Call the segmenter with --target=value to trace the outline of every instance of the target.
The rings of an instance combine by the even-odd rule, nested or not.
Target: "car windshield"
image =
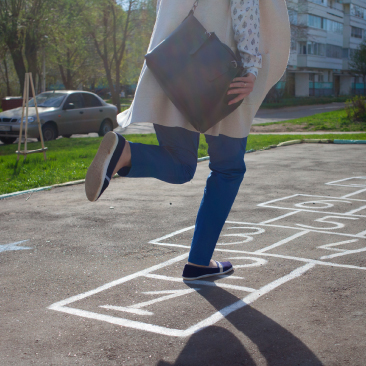
[[[37,104],[38,107],[59,107],[67,94],[63,93],[51,92],[53,93],[42,93],[36,96]],[[34,97],[31,101],[30,99],[29,105],[30,107],[34,107]]]

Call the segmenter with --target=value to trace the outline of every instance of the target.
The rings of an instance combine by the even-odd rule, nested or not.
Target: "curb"
[[[338,144],[366,144],[366,140],[345,140],[335,139],[333,142],[333,143]]]
[[[0,195],[0,200],[17,196],[25,194],[32,194],[35,192],[50,190],[54,188],[61,187],[76,185],[81,184],[85,182],[85,179],[81,180],[80,180],[62,183],[49,186],[32,189],[21,191]]]
[[[351,140],[333,139],[335,140],[327,139],[299,139],[287,141],[258,150],[252,149],[246,151],[246,154],[258,151],[270,150],[270,149],[279,147],[288,146],[296,144],[307,143],[323,143],[346,144],[366,144],[366,140]],[[25,194],[30,194],[41,191],[50,190],[54,188],[61,187],[76,185],[84,183],[85,179],[73,181],[54,185],[21,191],[0,195],[0,200],[17,196]],[[206,161],[210,159],[209,156],[197,158],[198,162]]]

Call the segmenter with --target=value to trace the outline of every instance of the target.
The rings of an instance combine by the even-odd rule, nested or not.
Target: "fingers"
[[[230,94],[249,94],[251,90],[248,88],[234,88],[236,89],[232,89],[227,92],[228,96]]]
[[[250,83],[242,82],[234,82],[236,83],[231,83],[230,86],[230,88],[234,88],[232,87],[239,88],[245,88],[250,86]]]
[[[249,93],[247,94],[241,94],[229,102],[228,105],[230,105],[238,102],[243,99],[248,95],[249,95]]]
[[[254,87],[255,77],[254,75],[250,74],[248,75],[250,76],[242,77],[238,77],[234,78],[232,83],[230,84],[229,89],[227,93],[228,95],[233,94],[239,94],[239,95],[228,103],[230,105],[238,102],[248,96],[252,91]]]

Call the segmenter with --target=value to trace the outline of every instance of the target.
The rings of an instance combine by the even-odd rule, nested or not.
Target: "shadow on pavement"
[[[226,318],[234,327],[255,344],[261,355],[261,363],[273,366],[321,366],[321,362],[311,350],[299,339],[277,323],[252,307],[248,305],[231,313]],[[243,365],[247,366],[256,365],[259,360],[254,361],[250,354],[244,347],[241,341],[232,333],[226,329],[216,326],[210,326],[192,335],[176,360],[173,364],[163,361],[158,362],[157,366],[188,365],[192,366],[199,365]],[[198,293],[203,297],[215,308],[219,310],[241,299],[219,287],[204,286]],[[187,286],[192,287],[195,285],[186,282]]]

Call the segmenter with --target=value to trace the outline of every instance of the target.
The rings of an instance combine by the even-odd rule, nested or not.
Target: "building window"
[[[357,17],[361,18],[366,19],[366,9],[362,7],[352,4],[350,6],[350,14],[356,17]]]
[[[300,47],[299,52],[299,54],[307,54],[312,55],[325,56],[325,44],[309,41],[307,42],[299,42]]]
[[[363,29],[361,28],[356,27],[352,26],[351,29],[351,37],[359,38],[362,39],[362,34]]]
[[[309,14],[308,15],[308,26],[321,29],[325,29],[326,31],[326,19],[325,19],[321,17]]]
[[[299,42],[299,54],[307,54],[307,47],[306,42]]]
[[[343,34],[343,24],[339,22],[334,21],[327,19],[327,29],[328,31],[340,34]]]
[[[332,58],[337,58],[341,59],[342,57],[342,51],[343,53],[342,47],[334,45],[328,44],[326,46],[326,56]]]
[[[295,41],[292,37],[291,42],[291,51],[297,51],[297,47],[296,40]]]

